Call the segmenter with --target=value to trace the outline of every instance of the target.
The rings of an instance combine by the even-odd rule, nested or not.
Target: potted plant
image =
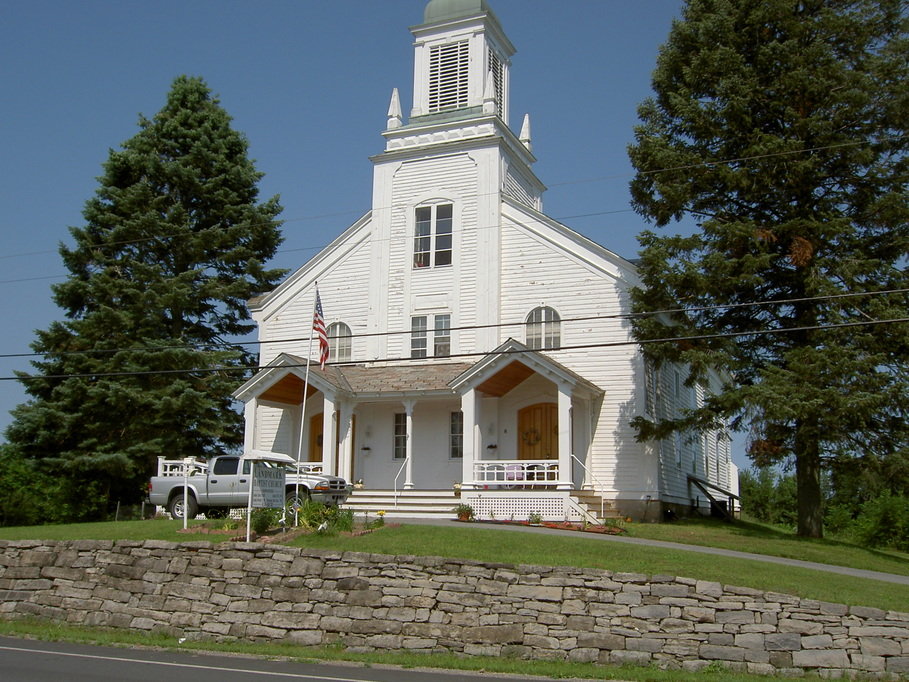
[[[465,503],[461,503],[456,505],[453,510],[459,520],[464,521],[471,521],[474,517],[474,511],[471,505]]]

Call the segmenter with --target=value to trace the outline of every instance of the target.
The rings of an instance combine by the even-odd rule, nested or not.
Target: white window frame
[[[338,362],[350,362],[352,357],[352,333],[350,328],[345,322],[332,322],[327,329],[327,334],[329,345],[329,353],[331,358]]]
[[[452,266],[454,250],[453,239],[454,205],[448,202],[418,206],[414,209],[413,269],[420,270]]]
[[[450,357],[452,344],[451,331],[451,313],[439,313],[432,315],[415,315],[411,317],[410,355],[411,359],[424,359],[431,357]],[[430,347],[433,354],[430,356]]]
[[[433,343],[433,357],[449,357],[451,354],[451,318],[450,314],[438,314],[434,316]]]
[[[393,424],[393,460],[402,460],[406,459],[407,453],[407,417],[406,413],[395,413]]]
[[[428,317],[425,315],[411,316],[411,336],[410,340],[411,346],[410,358],[419,359],[426,358],[428,354]]]
[[[449,432],[449,459],[463,460],[464,428],[463,411],[454,411],[450,413]]]
[[[529,313],[525,321],[525,339],[527,347],[534,350],[558,350],[561,346],[561,319],[559,314],[554,308],[547,306],[538,306]]]

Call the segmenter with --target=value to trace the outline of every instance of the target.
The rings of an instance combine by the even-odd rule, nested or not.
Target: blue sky
[[[56,245],[71,242],[67,227],[82,224],[82,205],[94,193],[106,154],[136,133],[139,113],[150,117],[162,107],[172,80],[181,73],[204,77],[250,143],[250,155],[264,174],[260,196],[282,195],[285,242],[273,265],[296,269],[371,206],[371,166],[368,157],[381,151],[391,89],[399,88],[405,115],[411,106],[413,41],[408,27],[421,23],[426,0],[268,0],[263,2],[196,0],[116,1],[9,0],[0,6],[0,85],[4,102],[0,110],[0,198],[3,247],[0,254],[0,318],[4,321],[0,355],[27,353],[35,331],[63,317],[50,298],[50,285],[65,278]],[[517,51],[511,63],[511,126],[518,131],[524,113],[530,113],[537,174],[549,188],[544,197],[544,212],[625,257],[636,256],[636,235],[647,224],[628,207],[631,168],[625,151],[633,136],[637,105],[650,94],[650,76],[660,46],[681,9],[682,0],[489,0]],[[10,423],[9,411],[27,398],[18,382],[0,380],[0,430]],[[29,368],[27,357],[0,357],[0,378]],[[739,441],[734,456],[740,467],[746,464]]]

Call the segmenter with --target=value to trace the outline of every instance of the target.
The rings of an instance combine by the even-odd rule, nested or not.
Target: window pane
[[[450,355],[450,315],[436,315],[434,322],[434,356],[439,357],[445,357]]]
[[[430,267],[431,254],[431,207],[418,207],[415,213],[414,254],[414,268]]]
[[[463,413],[459,411],[450,413],[450,457],[453,459],[459,459],[463,458]]]
[[[407,421],[405,413],[396,413],[394,416],[394,431],[393,454],[394,459],[406,459],[407,430]]]
[[[336,360],[342,362],[349,362],[351,359],[352,346],[351,331],[348,325],[339,322],[329,325],[327,332],[329,342],[330,356]]]
[[[411,345],[411,358],[423,358],[427,357],[427,320],[426,316],[414,316],[412,320]]]
[[[525,338],[526,345],[531,349],[540,349],[542,346],[542,308],[535,308],[528,316],[526,321]]]
[[[542,306],[533,310],[528,316],[525,323],[526,339],[526,345],[532,349],[558,349],[560,345],[560,317],[556,311],[549,307]]]

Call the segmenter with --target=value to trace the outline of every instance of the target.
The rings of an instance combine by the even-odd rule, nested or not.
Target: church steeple
[[[411,28],[415,41],[413,105],[411,112],[411,122],[426,116],[460,117],[488,113],[490,96],[495,105],[495,112],[507,125],[508,117],[509,75],[510,59],[516,50],[504,33],[498,20],[489,8],[485,0],[431,0],[424,10],[424,23]]]
[[[394,196],[416,190],[427,191],[423,184],[429,177],[438,196],[450,198],[457,183],[482,181],[487,187],[482,194],[489,213],[483,223],[491,223],[503,196],[541,211],[544,187],[534,174],[529,118],[525,118],[519,133],[509,127],[509,70],[515,49],[485,0],[432,0],[426,5],[422,23],[410,28],[414,37],[413,106],[406,121],[398,91],[394,88],[387,111],[386,126],[382,134],[386,141],[384,152],[371,158],[375,164],[374,201],[376,215],[383,214]],[[419,167],[422,179],[406,175]]]

